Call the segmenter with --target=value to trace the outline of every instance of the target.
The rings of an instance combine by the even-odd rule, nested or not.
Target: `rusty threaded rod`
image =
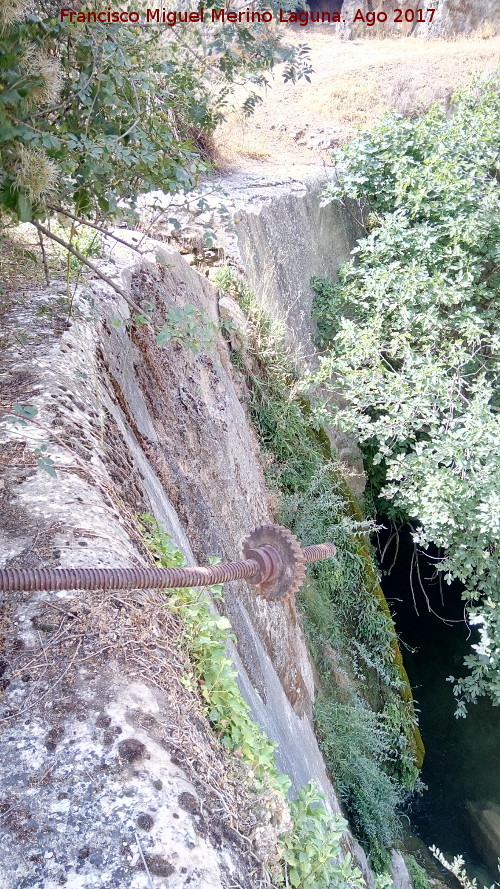
[[[48,590],[52,591],[69,590],[114,590],[153,589],[206,586],[241,579],[250,579],[258,573],[259,565],[252,560],[243,560],[209,567],[161,568],[78,568],[0,569],[0,590],[8,592],[16,590],[23,591]]]
[[[256,554],[264,556],[264,566],[253,559],[247,559],[205,567],[159,568],[36,568],[30,569],[0,568],[0,592],[22,591],[109,590],[158,589],[207,586],[245,578],[257,584],[273,575],[282,565],[281,554],[271,547],[256,550]],[[300,553],[302,563],[308,563],[332,557],[337,549],[330,542],[303,548]]]
[[[307,564],[333,557],[336,553],[336,548],[334,544],[330,543],[323,543],[307,546],[302,548],[302,553],[304,557],[304,562]]]

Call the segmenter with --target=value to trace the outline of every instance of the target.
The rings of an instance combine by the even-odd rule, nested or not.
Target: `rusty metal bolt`
[[[38,568],[34,569],[0,568],[0,592],[21,591],[106,590],[161,589],[206,586],[242,579],[246,579],[259,595],[272,600],[294,595],[303,583],[306,563],[333,557],[336,551],[334,544],[327,543],[301,548],[297,538],[287,529],[277,525],[266,525],[255,529],[243,543],[243,560],[206,567],[166,568]]]

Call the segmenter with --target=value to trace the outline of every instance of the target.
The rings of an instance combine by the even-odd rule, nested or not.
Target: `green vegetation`
[[[83,218],[108,218],[121,214],[125,206],[132,205],[139,189],[175,189],[194,182],[197,172],[205,168],[189,135],[212,130],[216,118],[199,79],[172,47],[161,50],[158,27],[143,29],[124,24],[72,23],[59,22],[59,11],[49,2],[37,2],[33,12],[27,13],[26,3],[2,1],[0,39],[0,138],[2,162],[0,206],[15,219],[30,221],[47,217],[47,201]],[[175,117],[169,121],[169,110],[176,108]]]
[[[29,222],[37,229],[47,277],[44,239],[49,239],[67,250],[79,261],[103,276],[75,244],[76,233],[83,224],[103,233],[111,223],[134,224],[138,195],[158,189],[169,194],[194,187],[199,175],[210,168],[210,138],[236,86],[245,85],[247,95],[242,110],[248,115],[260,100],[255,87],[267,84],[266,77],[277,61],[285,61],[284,78],[291,81],[309,76],[311,69],[305,45],[284,47],[264,24],[248,28],[229,24],[212,27],[192,22],[171,28],[145,20],[146,4],[129,11],[116,2],[109,5],[110,21],[89,21],[70,20],[52,0],[0,0],[0,226]],[[139,314],[141,310],[122,287],[107,280]],[[113,21],[115,15],[135,18]],[[168,220],[178,228],[178,219]],[[55,213],[61,224],[54,225]]]
[[[4,415],[0,419],[0,429],[2,425],[18,427],[20,426],[27,427],[30,425],[35,425],[40,429],[49,432],[37,419],[38,412],[36,408],[30,405],[23,405],[15,402],[12,406],[12,413]],[[33,455],[37,457],[37,466],[45,471],[53,478],[57,478],[57,473],[55,467],[54,461],[47,452],[49,447],[49,442],[39,443],[39,437],[36,438],[37,446],[32,449]],[[35,443],[33,439],[27,433],[26,440],[31,444]]]
[[[413,884],[413,889],[430,889],[430,882],[427,873],[412,854],[405,854],[404,859]]]
[[[296,800],[291,803],[290,809],[293,825],[292,830],[284,836],[281,845],[282,856],[285,866],[287,884],[295,889],[328,889],[333,886],[337,889],[363,889],[365,883],[358,868],[354,867],[350,853],[340,853],[340,843],[342,835],[348,825],[340,816],[330,814],[323,806],[313,786],[307,785]]]
[[[479,629],[480,640],[465,660],[470,674],[453,681],[460,715],[465,715],[467,702],[487,693],[500,704],[500,451],[498,445],[500,438],[500,151],[497,138],[500,125],[500,77],[496,76],[455,97],[452,116],[436,108],[417,120],[387,115],[371,133],[363,134],[338,154],[339,183],[329,188],[324,200],[355,198],[371,210],[366,222],[369,232],[356,247],[353,260],[341,270],[338,284],[314,281],[318,295],[315,310],[322,346],[329,345],[314,381],[343,396],[343,407],[322,409],[342,428],[355,432],[367,455],[366,464],[379,505],[388,517],[416,521],[415,543],[424,549],[432,542],[445,553],[436,566],[446,584],[458,579],[463,584],[470,622]]]
[[[242,697],[236,682],[236,673],[226,651],[226,645],[230,623],[226,617],[218,615],[211,606],[211,598],[221,598],[221,586],[211,587],[211,597],[202,590],[186,588],[174,591],[169,597],[169,608],[181,616],[183,628],[182,640],[187,650],[192,668],[188,681],[189,687],[197,689],[208,708],[207,715],[223,745],[233,752],[237,750],[239,755],[252,767],[255,779],[260,791],[271,785],[286,794],[290,784],[286,776],[278,775],[274,761],[274,752],[276,748],[250,719],[248,706]],[[179,567],[185,564],[183,556],[172,544],[170,538],[149,514],[141,516],[145,528],[144,539],[160,567]]]
[[[399,829],[396,809],[416,782],[422,751],[408,680],[402,666],[393,623],[378,582],[366,534],[371,530],[332,459],[328,438],[315,428],[309,405],[300,395],[298,375],[283,344],[283,332],[244,285],[226,269],[218,275],[217,284],[237,298],[250,320],[251,334],[247,347],[232,354],[236,364],[246,375],[250,392],[248,409],[266,455],[267,483],[277,492],[280,502],[280,520],[295,532],[304,545],[328,539],[338,546],[335,560],[312,566],[311,576],[298,595],[308,640],[319,675],[319,689],[315,715],[319,740],[334,781],[357,834],[371,856],[372,865],[382,870],[387,864],[387,849],[393,844]]]
[[[218,330],[217,326],[204,311],[191,304],[186,304],[180,307],[170,307],[166,313],[166,320],[161,327],[157,336],[157,342],[161,347],[170,341],[188,348],[195,355],[201,351],[205,352],[212,348]]]
[[[399,826],[396,810],[402,798],[400,787],[383,766],[391,761],[390,732],[386,730],[380,715],[372,710],[359,694],[352,693],[345,703],[334,698],[327,700],[324,693],[319,700],[315,711],[322,738],[322,751],[334,778],[336,789],[351,815],[352,828],[356,836],[361,838],[369,847],[374,865],[386,865],[385,850],[391,847],[399,833]]]
[[[477,884],[477,880],[469,877],[464,867],[465,861],[461,855],[454,856],[453,860],[450,862],[436,846],[431,846],[430,849],[434,856],[442,865],[446,869],[454,876],[463,889],[478,889]],[[489,889],[494,889],[499,883],[494,883]],[[500,870],[500,857],[498,860],[499,872]]]
[[[265,72],[270,70],[277,59],[287,59],[287,79],[308,76],[310,69],[303,47],[284,49],[258,25],[251,29],[229,25],[207,30],[193,23],[171,29],[149,22],[146,28],[135,22],[61,22],[60,9],[49,0],[38,0],[32,8],[23,0],[0,0],[0,141],[2,156],[0,207],[24,222],[47,216],[47,199],[83,218],[121,216],[141,192],[157,188],[169,192],[193,185],[197,174],[206,168],[199,151],[221,117],[233,85],[242,78],[248,85],[247,105],[256,104],[252,86],[265,83]],[[124,8],[111,4],[111,10]]]
[[[274,757],[276,747],[250,718],[248,706],[242,697],[236,682],[236,674],[226,649],[231,623],[214,611],[210,601],[221,597],[221,587],[212,587],[210,593],[192,589],[179,589],[171,592],[168,607],[178,614],[182,623],[182,641],[189,659],[183,681],[188,688],[199,692],[206,708],[207,716],[223,745],[245,763],[252,791],[269,801],[271,792],[275,809],[277,801],[286,808],[286,794],[290,786],[290,778],[277,772]],[[291,827],[277,837],[279,861],[273,868],[273,879],[277,886],[289,886],[300,889],[362,889],[365,885],[360,871],[354,864],[350,855],[341,849],[341,839],[347,828],[347,822],[339,815],[329,813],[324,806],[324,798],[312,784],[307,784],[290,805]],[[183,556],[172,544],[169,536],[149,513],[141,516],[144,539],[157,564],[163,567],[179,567],[185,564]]]

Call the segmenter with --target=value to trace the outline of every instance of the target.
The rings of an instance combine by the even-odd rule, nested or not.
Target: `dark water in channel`
[[[474,641],[463,622],[463,604],[460,597],[460,587],[443,585],[442,598],[438,583],[431,580],[434,570],[432,559],[420,557],[419,568],[425,595],[419,587],[417,575],[413,570],[413,595],[410,583],[410,569],[413,547],[410,530],[406,527],[399,533],[399,554],[390,575],[383,578],[382,586],[395,620],[405,664],[420,713],[419,718],[426,754],[421,777],[429,789],[412,801],[409,813],[413,830],[427,846],[436,844],[449,859],[458,854],[463,855],[469,875],[477,878],[479,889],[500,880],[500,875],[477,841],[478,831],[468,805],[500,804],[500,709],[484,699],[470,706],[466,719],[456,719],[452,683],[446,681],[447,677],[464,675],[463,658]],[[390,544],[382,567],[388,569],[395,555],[395,544]],[[379,532],[379,544],[382,551],[389,536],[388,532]],[[424,595],[438,616],[431,614]],[[440,618],[460,622],[447,624]]]

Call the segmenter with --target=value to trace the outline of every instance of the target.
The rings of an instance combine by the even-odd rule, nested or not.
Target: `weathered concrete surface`
[[[256,816],[228,757],[212,737],[195,696],[182,686],[183,660],[175,618],[164,608],[162,595],[137,594],[13,594],[6,599],[2,620],[2,738],[5,756],[0,782],[0,827],[3,835],[0,886],[9,889],[104,886],[224,889],[260,886],[251,839]],[[56,312],[57,289],[38,298],[55,311],[38,316],[35,298],[24,308],[14,307],[3,319],[8,344],[1,351],[2,415],[16,402],[37,407],[36,425],[2,429],[2,460],[0,561],[2,565],[116,565],[148,563],[135,517],[148,509],[162,522],[190,564],[211,554],[234,558],[248,529],[273,517],[260,468],[258,448],[235,389],[223,339],[218,336],[209,355],[194,356],[179,345],[160,352],[145,327],[129,332],[98,320],[91,303],[97,301],[100,315],[129,315],[108,288],[95,284],[85,288],[93,299],[76,298],[74,320],[66,322]],[[237,635],[237,649],[231,649],[243,693],[269,736],[279,742],[278,765],[291,776],[295,789],[314,777],[334,809],[339,809],[309,721],[314,683],[295,607],[258,602],[243,583],[226,590],[225,605]],[[135,297],[156,300],[160,311],[189,302],[216,318],[216,295],[210,284],[172,252],[164,252],[162,266],[147,261],[126,274]],[[56,480],[37,466],[34,448],[44,442],[56,465]],[[370,882],[362,851],[351,842]],[[27,333],[27,345],[19,346],[19,330]]]
[[[195,557],[203,563],[213,554],[224,559],[239,557],[241,542],[254,527],[272,520],[268,493],[264,483],[257,444],[234,385],[225,342],[218,334],[210,354],[195,357],[185,348],[159,349],[149,331],[144,326],[133,333],[133,366],[124,360],[123,331],[110,330],[104,351],[110,374],[119,385],[133,377],[147,412],[147,425],[143,425],[144,411],[135,412],[139,397],[123,400],[128,420],[157,474],[186,531]],[[270,656],[291,704],[299,715],[312,715],[313,679],[294,605],[267,604],[250,593],[245,582],[232,584],[225,606],[241,624],[241,652],[248,670],[255,670],[253,653],[247,656],[243,641],[247,635],[240,608],[244,604]],[[180,306],[187,300],[217,322],[217,295],[209,281],[194,270],[174,251],[164,251],[164,262],[161,266],[143,265],[131,279],[131,288],[136,298],[145,293],[158,305],[158,321],[170,306]]]
[[[274,315],[282,319],[286,335],[302,368],[314,369],[317,365],[319,355],[313,342],[315,326],[310,316],[314,294],[310,282],[312,276],[336,278],[339,267],[348,260],[357,240],[363,233],[362,212],[355,202],[346,200],[343,206],[337,202],[321,206],[320,195],[333,171],[305,167],[298,175],[284,177],[271,187],[269,176],[237,173],[225,180],[224,187],[231,193],[236,209],[234,217],[239,255],[249,285]],[[362,458],[354,437],[330,425],[326,431],[344,469],[346,479],[355,493],[361,493],[365,485]],[[246,197],[238,199],[238,192]]]
[[[220,178],[214,194],[212,182],[192,198],[191,206],[196,207],[196,199],[203,197],[208,209],[194,217],[185,211],[172,209],[172,214],[179,217],[185,226],[189,243],[200,244],[203,223],[215,231],[215,248],[243,273],[250,287],[275,318],[281,320],[286,339],[303,370],[316,368],[318,361],[318,353],[313,341],[315,326],[311,319],[311,310],[314,294],[310,282],[312,276],[336,278],[339,267],[347,261],[358,238],[363,235],[362,210],[354,201],[346,200],[343,205],[337,202],[321,207],[320,195],[329,179],[334,175],[334,169],[297,165],[293,169],[272,167],[267,170],[229,173]],[[327,431],[334,449],[343,466],[348,481],[354,493],[361,493],[365,485],[362,459],[354,437],[330,426]],[[221,204],[226,210],[222,216],[219,210]],[[157,194],[156,199],[161,202],[164,198]]]
[[[393,881],[394,889],[412,889],[412,881],[402,854],[398,850],[393,850],[391,854],[391,874]]]
[[[309,282],[312,276],[335,278],[340,266],[348,260],[357,240],[364,232],[361,207],[347,199],[343,205],[337,202],[322,207],[320,196],[326,185],[334,176],[334,167],[295,165],[291,173],[289,167],[263,167],[258,170],[232,172],[213,179],[183,200],[183,205],[177,206],[169,196],[153,193],[144,199],[145,205],[163,206],[183,224],[179,236],[171,226],[170,233],[189,245],[196,251],[203,252],[203,226],[209,226],[215,242],[213,250],[223,255],[244,273],[250,287],[269,309],[284,321],[287,339],[303,361],[316,364],[316,351],[313,341],[315,326],[311,319],[311,309],[314,293]],[[203,212],[195,209],[200,198],[205,204]]]
[[[486,37],[492,36],[500,31],[497,0],[435,0],[432,7],[436,10],[431,22],[426,14],[427,21],[420,23],[413,21],[407,22],[403,16],[407,9],[417,10],[413,0],[404,0],[397,4],[397,8],[404,10],[401,23],[395,22],[394,11],[396,7],[391,0],[345,0],[342,13],[348,21],[352,22],[359,8],[365,17],[368,11],[387,13],[387,22],[377,22],[375,26],[369,27],[360,20],[351,25],[351,36],[366,39],[367,36],[415,36],[427,38],[466,36],[476,32]]]
[[[177,715],[166,709],[166,696],[148,684],[119,674],[123,671],[110,663],[101,677],[95,671],[95,662],[78,668],[71,688],[60,687],[57,695],[48,694],[42,706],[24,714],[22,737],[18,732],[14,720],[4,734],[2,763],[3,769],[1,815],[3,839],[0,885],[6,888],[54,889],[62,885],[73,887],[103,887],[195,886],[207,889],[232,885],[231,874],[237,874],[238,863],[233,844],[223,836],[230,833],[207,794],[199,793],[173,752],[182,739],[171,734],[170,721],[178,722]],[[185,753],[193,751],[193,725]],[[206,745],[206,738],[200,733],[200,743]]]
[[[239,253],[250,286],[270,309],[284,319],[289,340],[303,360],[315,363],[316,352],[312,339],[315,327],[311,319],[311,307],[314,294],[310,284],[311,276],[335,277],[340,266],[348,260],[358,237],[363,234],[361,211],[350,201],[343,206],[336,202],[321,207],[320,195],[334,171],[315,168],[298,168],[300,172],[276,177],[276,173],[236,173],[224,179],[224,188],[231,196],[235,209],[234,219]]]
[[[492,874],[496,874],[500,865],[500,806],[494,802],[484,801],[484,802],[467,803],[467,810],[472,822],[472,834],[475,844],[487,863]]]
[[[232,766],[210,732],[196,697],[182,687],[183,661],[175,619],[165,609],[162,595],[46,594],[11,594],[4,600],[1,625],[2,769],[0,777],[1,889],[52,889],[63,884],[73,887],[202,887],[209,889],[259,885],[249,841],[234,839],[233,827],[250,834],[239,820],[238,780],[225,780]],[[146,557],[134,519],[147,508],[156,514],[192,563],[193,557],[183,528],[120,409],[113,386],[96,359],[101,329],[85,318],[90,306],[77,299],[75,322],[57,324],[56,293],[43,295],[43,304],[56,310],[56,326],[36,313],[37,303],[3,318],[3,332],[12,345],[2,350],[2,414],[15,402],[37,406],[40,425],[2,433],[1,562],[5,565],[103,565],[144,564]],[[45,441],[56,464],[56,480],[37,467],[31,451]],[[24,330],[29,340],[25,347],[17,345],[17,335]],[[134,393],[140,411],[140,392]]]

